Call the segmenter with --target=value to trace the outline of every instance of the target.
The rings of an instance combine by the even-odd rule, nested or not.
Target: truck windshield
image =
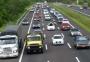
[[[28,37],[28,40],[35,41],[39,41],[41,39],[40,36],[34,36],[32,37]]]
[[[0,45],[11,44],[15,44],[16,42],[15,38],[0,38]]]

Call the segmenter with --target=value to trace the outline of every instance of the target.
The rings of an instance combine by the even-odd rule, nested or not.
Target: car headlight
[[[0,55],[1,54],[4,52],[0,51]]]
[[[18,46],[16,45],[11,49],[13,49],[13,53],[19,52],[18,51]]]
[[[28,49],[30,49],[29,45],[27,48]]]
[[[14,50],[13,53],[19,52],[18,51],[18,50]]]
[[[42,48],[42,46],[39,46],[39,48]]]

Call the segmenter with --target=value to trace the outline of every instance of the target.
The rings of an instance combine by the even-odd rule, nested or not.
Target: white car
[[[64,44],[64,36],[61,32],[61,34],[57,34],[53,35],[52,40],[53,45]]]
[[[51,18],[50,15],[45,15],[45,20],[48,21],[49,20],[50,22]]]
[[[47,30],[55,30],[55,24],[53,23],[49,23],[47,26]]]
[[[51,9],[50,12],[50,13],[54,13],[55,9]]]
[[[82,34],[79,29],[75,28],[71,28],[73,29],[70,29],[70,32],[71,36],[79,35],[83,35]]]
[[[24,21],[23,20],[22,25],[29,25],[29,22],[28,21]]]

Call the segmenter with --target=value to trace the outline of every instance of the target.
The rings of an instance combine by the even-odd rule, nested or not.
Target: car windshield
[[[71,31],[80,31],[77,29],[71,29]]]
[[[78,37],[77,40],[80,41],[86,41],[89,40],[85,37]]]
[[[35,41],[39,41],[41,39],[40,36],[32,36],[27,38],[29,39],[27,40]]]
[[[61,39],[63,37],[61,36],[54,36],[54,39]]]
[[[16,39],[14,38],[0,38],[0,45],[11,44],[15,44],[16,43]]]
[[[69,24],[67,23],[62,23],[63,26],[69,26]]]
[[[62,17],[63,16],[59,14],[58,17]]]
[[[50,23],[49,26],[53,26],[53,23]]]

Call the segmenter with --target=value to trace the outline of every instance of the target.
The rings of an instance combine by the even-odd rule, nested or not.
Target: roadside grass
[[[0,32],[5,31],[3,30],[7,27],[5,26],[12,25],[17,25],[21,22],[23,17],[25,16],[29,9],[30,11],[31,7],[33,4],[32,2],[32,5],[31,4],[25,8],[25,10],[21,13],[19,14],[15,20],[7,22],[5,25],[4,23],[2,27],[0,27]],[[17,18],[18,18],[18,19],[17,20]]]
[[[1,9],[0,14],[1,15],[0,18],[0,32],[3,31],[4,27],[6,27],[8,25],[13,25],[11,24],[18,25],[24,16],[29,10],[32,5],[38,1],[36,0],[31,1],[33,0],[26,0],[28,1],[24,0],[18,0],[18,2],[15,0],[6,0],[8,1],[1,0],[0,3],[1,4],[0,9]]]
[[[88,17],[84,15],[73,11],[69,8],[59,5],[61,4],[50,3],[50,6],[54,8],[58,11],[60,12],[70,19],[71,19],[71,21],[75,22],[75,23],[87,31],[90,32],[90,17]]]

